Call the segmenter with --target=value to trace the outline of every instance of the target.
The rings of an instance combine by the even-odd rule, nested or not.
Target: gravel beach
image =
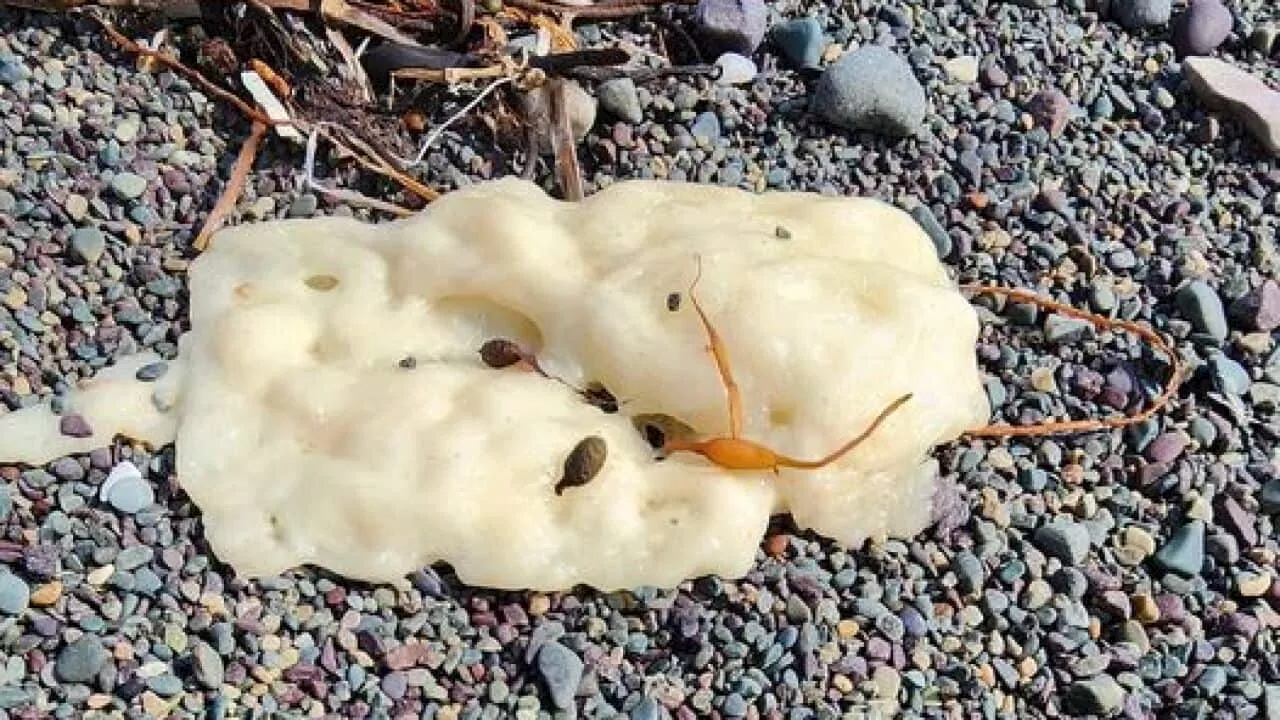
[[[1172,339],[1194,372],[1170,410],[1130,430],[1003,442],[960,441],[937,449],[947,489],[935,502],[938,525],[919,537],[848,548],[784,530],[741,582],[707,576],[672,589],[544,594],[501,593],[462,586],[444,568],[424,569],[396,586],[366,587],[311,569],[247,583],[212,558],[168,447],[149,457],[121,445],[34,468],[0,467],[0,718],[632,718],[774,718],[971,717],[1280,718],[1280,454],[1280,292],[1276,238],[1280,220],[1280,99],[1211,111],[1187,70],[1230,95],[1229,78],[1206,55],[1280,88],[1280,10],[1269,0],[1111,0],[1107,13],[1093,0],[939,0],[829,3],[716,0],[670,13],[695,36],[751,59],[727,77],[613,81],[595,89],[596,122],[579,148],[587,193],[620,179],[645,178],[878,197],[911,211],[961,281],[1018,285],[1106,315],[1148,323]],[[142,72],[87,20],[0,8],[0,403],[13,410],[54,396],[122,356],[146,348],[170,357],[187,325],[185,280],[193,239],[224,184],[248,125],[238,114],[170,72]],[[1130,364],[1128,338],[1100,338],[1087,322],[984,302],[980,357],[996,420],[1115,413],[1152,394],[1151,370]],[[230,222],[332,214],[368,215],[299,189],[300,148],[267,142]],[[423,177],[441,191],[520,170],[504,150],[446,135]],[[649,42],[653,17],[575,26],[583,43]],[[101,490],[110,470],[125,459],[141,470]]]

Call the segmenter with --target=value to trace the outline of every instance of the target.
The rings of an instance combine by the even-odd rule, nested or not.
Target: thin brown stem
[[[261,142],[269,130],[268,126],[259,122],[254,122],[249,136],[244,141],[225,188],[205,222],[193,243],[194,247],[201,252],[206,250],[212,237],[223,225],[228,214],[235,205],[242,192],[255,159]]]

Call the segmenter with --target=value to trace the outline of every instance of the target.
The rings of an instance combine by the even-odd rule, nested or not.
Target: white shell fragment
[[[798,524],[853,546],[872,536],[909,536],[926,528],[937,475],[928,450],[987,420],[988,407],[974,356],[978,317],[948,278],[929,239],[908,214],[878,201],[789,193],[757,194],[689,183],[620,182],[576,204],[554,201],[531,183],[506,178],[450,193],[415,217],[374,226],[343,218],[274,221],[226,229],[189,268],[192,331],[181,339],[181,387],[171,395],[179,482],[201,510],[213,552],[244,575],[265,577],[309,562],[360,581],[391,581],[438,560],[450,562],[464,583],[514,589],[669,587],[705,573],[737,578],[749,570],[772,512],[792,512]],[[866,442],[830,467],[815,471],[731,472],[689,453],[659,461],[629,419],[639,413],[666,413],[706,434],[728,432],[725,394],[687,291],[698,254],[703,268],[696,294],[724,340],[744,402],[745,436],[796,458],[818,458],[860,432],[890,402],[907,391],[915,395]],[[525,342],[548,372],[578,387],[597,380],[618,398],[621,411],[607,415],[564,384],[515,367],[494,370],[480,361],[478,348],[494,336]],[[13,428],[47,427],[49,418],[30,409],[0,417],[0,460],[48,461],[74,447],[28,434],[24,447],[2,441]],[[608,451],[593,478],[555,494],[569,453],[589,435],[603,438]],[[142,382],[90,392],[78,404],[92,410],[156,392]],[[125,420],[103,410],[90,423]]]

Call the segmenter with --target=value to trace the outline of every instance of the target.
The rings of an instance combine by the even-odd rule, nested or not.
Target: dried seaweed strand
[[[208,216],[193,244],[198,251],[202,252],[207,248],[213,234],[221,228],[228,214],[234,206],[243,190],[248,174],[251,169],[261,142],[269,130],[269,126],[263,123],[254,121],[249,135],[244,142],[223,192]]]
[[[1118,418],[1047,422],[1024,426],[991,424],[963,433],[974,438],[1034,437],[1069,432],[1091,432],[1120,428],[1142,422],[1164,409],[1173,399],[1185,377],[1185,370],[1182,358],[1162,337],[1149,327],[1128,321],[1109,318],[1042,297],[1030,291],[996,286],[963,285],[959,289],[982,295],[1001,296],[1073,317],[1086,320],[1100,328],[1125,330],[1141,338],[1170,360],[1171,370],[1163,390],[1145,410]]]
[[[674,2],[678,4],[692,4],[694,0],[604,0],[588,5],[580,5],[557,2],[553,0],[505,0],[506,5],[529,11],[551,14],[556,14],[578,18],[599,19],[624,17],[651,11],[654,7]]]
[[[566,106],[568,101],[565,80],[557,78],[550,82],[545,91],[549,93],[550,111],[550,134],[555,160],[556,174],[565,199],[571,201],[580,201],[585,194],[574,134]]]
[[[291,119],[275,120],[255,108],[234,94],[222,88],[206,78],[200,73],[184,65],[179,61],[163,53],[143,47],[123,35],[105,20],[89,12],[89,17],[99,24],[114,42],[126,51],[153,59],[172,70],[195,82],[207,91],[231,104],[244,115],[255,122],[269,126],[294,124]]]

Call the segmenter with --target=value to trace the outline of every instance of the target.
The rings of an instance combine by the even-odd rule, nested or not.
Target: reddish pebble
[[[93,430],[85,418],[78,414],[72,414],[63,415],[60,421],[60,432],[65,436],[77,438],[85,438],[93,435]]]

